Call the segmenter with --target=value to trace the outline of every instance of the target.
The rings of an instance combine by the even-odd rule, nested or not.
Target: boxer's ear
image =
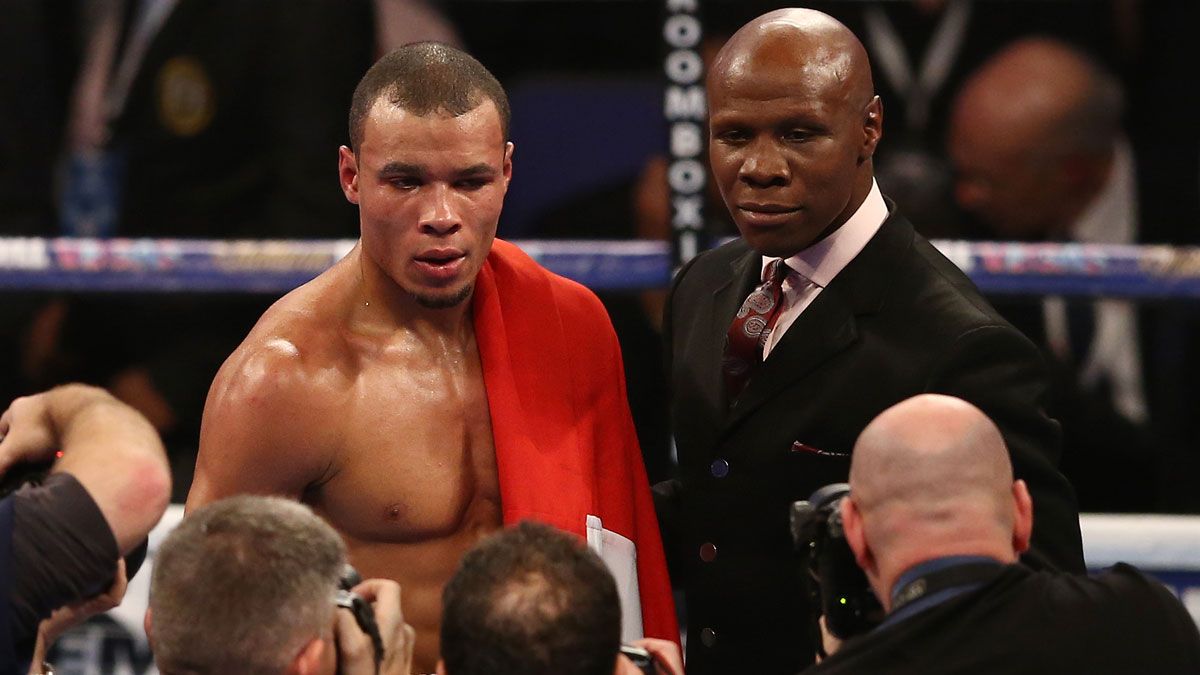
[[[346,146],[340,146],[338,167],[340,185],[347,200],[354,204],[359,204],[359,186],[358,182],[359,172],[356,156],[352,150]]]

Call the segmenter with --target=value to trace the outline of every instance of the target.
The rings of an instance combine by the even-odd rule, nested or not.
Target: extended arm
[[[82,385],[66,385],[45,393],[15,400],[0,419],[0,473],[6,472],[16,463],[50,460],[60,450],[61,456],[52,468],[52,473],[68,473],[84,487],[106,520],[123,555],[142,541],[164,512],[170,496],[170,475],[164,450],[158,435],[145,418],[101,389]]]

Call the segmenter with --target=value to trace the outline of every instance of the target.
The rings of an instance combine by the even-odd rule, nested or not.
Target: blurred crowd
[[[506,238],[668,238],[669,228],[661,99],[662,3],[626,1],[496,3],[483,0],[0,0],[0,232],[0,236],[102,236],[232,238],[352,238],[356,221],[336,182],[336,151],[347,139],[345,112],[355,82],[378,55],[409,41],[431,39],[462,45],[494,71],[513,96],[514,140],[522,162],[499,233]],[[884,102],[884,136],[875,165],[880,187],[931,238],[1200,245],[1200,124],[1190,112],[1200,83],[1186,37],[1200,18],[1200,6],[1188,0],[905,0],[828,2],[804,3],[832,14],[860,36],[871,55],[876,90]],[[1090,298],[992,297],[1003,314],[1039,344],[1055,375],[1050,411],[1064,426],[1064,471],[1078,490],[1082,511],[1200,511],[1200,424],[1192,412],[1200,401],[1200,313],[1188,302],[1135,303]],[[273,298],[253,295],[81,295],[8,293],[0,332],[2,400],[79,378],[104,386],[147,416],[167,439],[179,498],[187,492],[204,395],[218,367]],[[652,483],[670,475],[671,452],[660,331],[663,288],[602,295],[623,344],[630,398]],[[779,2],[715,0],[701,4],[709,56],[735,28]],[[712,236],[735,232],[714,191],[705,214]]]

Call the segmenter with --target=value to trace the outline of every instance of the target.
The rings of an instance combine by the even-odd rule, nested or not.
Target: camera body
[[[824,615],[827,630],[836,637],[846,639],[866,632],[881,623],[886,613],[858,565],[846,539],[841,516],[841,502],[850,492],[848,484],[836,483],[819,488],[807,501],[793,502],[791,514],[792,535],[804,564],[806,588],[813,606]]]
[[[357,625],[370,638],[373,647],[377,673],[382,663],[384,654],[383,642],[378,628],[371,605],[363,598],[351,590],[362,582],[362,578],[354,567],[347,563],[343,567],[335,597],[336,606],[349,610],[354,615]]]

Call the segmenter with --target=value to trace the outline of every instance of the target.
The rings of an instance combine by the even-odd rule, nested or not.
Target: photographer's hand
[[[54,453],[58,445],[58,434],[50,417],[44,395],[16,398],[0,417],[0,475],[4,474],[14,465],[27,462],[47,461],[54,458]]]
[[[831,633],[828,629],[824,614],[818,620],[821,636],[823,649],[827,657],[833,654],[841,648],[843,641]],[[819,653],[816,660],[821,661]]]
[[[678,645],[668,640],[653,638],[643,638],[632,643],[644,649],[651,654],[654,658],[657,671],[663,675],[684,675],[684,665],[682,655]]]
[[[351,590],[360,596],[372,606],[384,647],[384,656],[378,671],[379,675],[409,675],[412,663],[415,631],[404,622],[400,603],[401,593],[399,584],[391,580],[379,579],[368,579]],[[372,675],[376,673],[373,649],[370,640],[358,626],[352,614],[347,611],[338,611],[336,629],[340,670],[343,675]]]
[[[118,606],[124,598],[128,585],[124,559],[119,559],[117,565],[117,571],[112,585],[100,595],[54,610],[50,617],[40,622],[31,663],[31,674],[42,672],[42,665],[50,648],[60,635],[97,614],[105,612]]]

